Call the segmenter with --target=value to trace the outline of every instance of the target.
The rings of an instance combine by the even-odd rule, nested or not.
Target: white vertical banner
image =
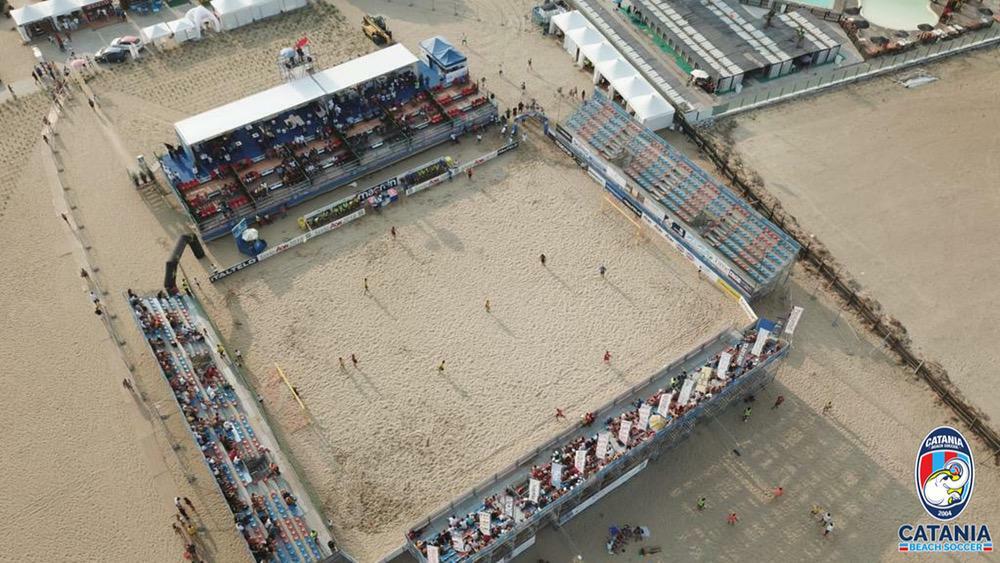
[[[770,334],[770,331],[763,329],[758,330],[757,338],[753,345],[751,352],[754,355],[759,356],[763,349]]]
[[[552,462],[550,468],[551,466],[551,485],[557,488],[561,487],[562,480],[563,464],[556,462]]]
[[[461,530],[454,530],[451,534],[452,543],[453,549],[459,552],[465,551],[465,547],[464,540]]]
[[[620,425],[618,436],[619,441],[623,443],[627,447],[629,443],[630,432],[632,427],[632,422],[627,420],[623,420]]]
[[[739,351],[737,356],[736,367],[737,373],[743,367],[748,349],[748,345],[745,343],[741,343],[739,346]]]
[[[795,306],[790,314],[784,329],[784,334],[793,335],[796,328],[804,311],[803,307]]]
[[[491,514],[488,512],[479,512],[478,516],[480,532],[484,535],[491,536]]]
[[[695,377],[688,377],[682,386],[678,400],[678,404],[682,406],[687,405],[690,400],[692,392],[693,392],[695,383]]]
[[[730,364],[732,360],[732,355],[727,352],[723,352],[720,354],[719,361],[717,367],[717,375],[719,379],[724,380],[728,379],[728,372]]]
[[[431,546],[427,546],[427,555],[428,563],[440,563],[440,554],[438,546],[429,545]]]
[[[517,525],[523,522],[527,519],[524,514],[523,510],[519,507],[515,506],[514,511],[514,520]]]
[[[540,481],[533,479],[529,479],[529,493],[528,497],[531,502],[536,503],[538,502],[540,493]]]
[[[669,410],[670,404],[674,394],[672,391],[666,391],[661,394],[657,409],[657,413],[665,418],[669,417]]]
[[[638,429],[641,431],[646,431],[648,427],[649,419],[651,415],[652,411],[651,405],[644,403],[639,409]]]
[[[505,495],[503,499],[503,514],[511,518],[514,514],[514,498],[509,495]]]
[[[578,472],[582,474],[585,472],[586,462],[587,450],[583,448],[576,450],[575,454],[574,465]]]
[[[596,455],[598,460],[602,460],[606,458],[608,453],[608,447],[610,439],[610,432],[602,432],[598,434],[598,439],[596,447]]]

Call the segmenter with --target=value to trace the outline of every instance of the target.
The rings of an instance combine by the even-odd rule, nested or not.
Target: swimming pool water
[[[920,24],[928,24],[933,25],[938,22],[938,17],[930,8],[930,4],[925,0],[862,0],[861,15],[871,23],[885,28],[903,30],[916,30]]]

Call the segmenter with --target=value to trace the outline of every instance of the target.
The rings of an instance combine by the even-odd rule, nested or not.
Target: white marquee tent
[[[222,31],[221,23],[217,16],[205,7],[200,5],[187,11],[184,17],[197,26],[200,32],[205,29],[206,25],[210,26],[215,32]]]
[[[312,76],[326,94],[331,94],[393,71],[398,70],[418,62],[417,57],[404,46],[398,43],[391,46],[341,64]]]
[[[174,39],[178,44],[186,41],[200,39],[201,35],[201,28],[189,19],[185,18],[174,20],[166,23],[172,34]]]
[[[558,30],[564,34],[564,47],[574,58],[576,63],[581,64],[585,58],[594,65],[593,83],[598,84],[608,81],[611,94],[617,93],[640,122],[651,129],[656,130],[669,126],[672,122],[675,110],[666,100],[618,50],[578,11],[570,11],[552,17],[549,26],[549,32],[554,33]]]
[[[250,24],[254,21],[254,10],[250,0],[212,0],[211,4],[215,12],[218,16],[221,22],[222,29],[229,30]]]
[[[281,0],[249,0],[249,2],[253,16],[255,21],[275,16],[281,13],[282,9],[282,5]]]
[[[661,96],[654,94],[636,97],[629,100],[629,105],[635,113],[635,118],[645,126],[654,131],[670,126],[673,120],[674,112],[674,108],[667,103]]]
[[[591,64],[596,66],[597,63],[602,62],[619,60],[620,57],[617,51],[607,43],[602,42],[584,46],[580,49],[582,56],[586,58]]]
[[[154,43],[162,41],[171,37],[172,32],[169,26],[165,23],[161,22],[153,25],[142,28],[140,32],[141,39],[146,43]]]

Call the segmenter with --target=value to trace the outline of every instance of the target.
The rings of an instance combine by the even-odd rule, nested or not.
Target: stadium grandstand
[[[597,156],[603,165],[622,172],[616,176],[629,178],[620,188],[631,193],[641,207],[655,211],[655,218],[673,237],[684,241],[685,249],[705,258],[705,264],[721,278],[732,284],[748,299],[767,293],[787,276],[800,248],[798,243],[656,134],[638,123],[620,106],[596,91],[557,131],[574,145],[587,147],[587,152]]]
[[[291,80],[278,86],[191,117],[174,124],[180,146],[167,145],[167,153],[159,157],[167,178],[205,240],[221,237],[244,218],[259,218],[278,212],[462,134],[490,124],[497,118],[497,108],[465,72],[445,75],[421,61],[402,45],[397,44],[320,72]]]
[[[328,546],[329,538],[318,511],[305,509],[309,502],[285,478],[273,452],[274,440],[256,434],[244,403],[253,399],[238,396],[232,371],[225,361],[224,351],[212,347],[210,332],[202,330],[208,323],[197,318],[183,296],[161,293],[143,298],[129,290],[128,299],[133,315],[174,395],[208,467],[233,514],[236,527],[242,534],[255,561],[280,563],[336,560]]]

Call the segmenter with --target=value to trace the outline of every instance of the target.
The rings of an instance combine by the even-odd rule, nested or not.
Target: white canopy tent
[[[620,95],[628,108],[635,113],[637,119],[650,129],[657,130],[669,126],[672,122],[675,110],[666,100],[621,53],[613,44],[578,11],[572,11],[553,16],[550,21],[550,33],[558,29],[565,33],[564,47],[575,59],[578,64],[585,59],[591,62],[594,67],[593,83],[598,84],[602,83],[602,78],[608,82],[611,93]]]
[[[146,43],[155,43],[160,42],[171,37],[172,32],[169,26],[165,23],[161,22],[154,25],[145,27],[140,30],[141,39]]]
[[[48,0],[43,4],[47,4],[52,17],[56,17],[70,14],[74,12],[82,10],[82,3],[77,0]]]
[[[600,62],[620,60],[620,57],[617,51],[607,43],[602,41],[602,42],[581,47],[582,58],[586,57],[594,67]]]
[[[331,94],[393,71],[401,69],[419,62],[417,57],[404,46],[398,43],[391,46],[341,64],[313,75],[313,79],[325,93]]]
[[[255,21],[272,17],[281,13],[282,9],[281,0],[249,0],[253,17]]]
[[[214,138],[246,125],[271,117],[321,98],[325,93],[311,76],[306,76],[210,110],[175,123],[175,129],[179,139],[184,146],[189,147]]]
[[[596,44],[604,42],[603,37],[596,31],[589,27],[585,27],[569,31],[565,36],[564,43],[564,49],[574,57],[578,57],[579,52],[582,47],[587,45]]]
[[[215,12],[218,16],[221,22],[222,29],[229,30],[250,24],[254,21],[254,10],[250,0],[212,0],[211,4]]]
[[[636,74],[635,68],[620,58],[599,62],[595,66],[595,75],[599,75],[609,81]],[[595,76],[595,82],[599,80]]]
[[[186,18],[182,18],[175,20],[166,23],[173,35],[173,38],[178,44],[186,41],[200,39],[201,35],[201,29],[193,22]]]
[[[586,27],[590,25],[586,18],[578,11],[574,10],[569,12],[564,12],[551,18],[549,24],[549,34],[554,33],[558,28],[564,35],[571,30]]]
[[[200,5],[187,11],[185,15],[185,19],[189,20],[197,26],[200,34],[208,25],[216,32],[221,31],[221,23],[218,17],[204,6]]]
[[[47,1],[37,4],[29,4],[21,8],[11,10],[10,14],[15,23],[19,33],[26,42],[30,40],[26,27],[32,24],[52,17],[51,9]]]
[[[631,75],[611,81],[611,89],[627,101],[631,99],[655,93],[653,89],[646,80],[637,75]]]
[[[628,104],[635,113],[635,118],[645,126],[654,131],[670,126],[672,124],[675,112],[674,108],[660,96],[656,94],[648,94],[650,95],[636,97],[629,100]]]

